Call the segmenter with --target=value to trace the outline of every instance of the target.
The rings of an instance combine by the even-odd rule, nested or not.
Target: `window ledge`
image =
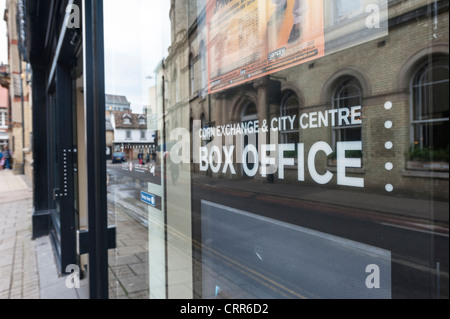
[[[428,162],[419,161],[407,160],[406,163],[406,170],[417,171],[431,171],[444,172],[448,172],[449,170],[449,164],[448,162],[440,161],[426,161]]]
[[[408,177],[426,178],[445,179],[449,179],[449,173],[447,172],[425,171],[427,170],[419,171],[421,170],[403,170],[402,173],[403,176]]]
[[[346,167],[345,171],[346,173],[361,174],[365,174],[365,167],[359,168]],[[327,166],[328,170],[334,173],[337,172],[337,167],[335,166]]]
[[[365,174],[365,168],[355,168],[347,167],[345,171],[347,172],[345,173],[362,174],[360,175]],[[335,173],[337,172],[337,168],[334,166],[327,166],[326,169],[327,169],[331,172]],[[287,170],[298,170],[298,168],[293,166],[285,166],[284,169]]]

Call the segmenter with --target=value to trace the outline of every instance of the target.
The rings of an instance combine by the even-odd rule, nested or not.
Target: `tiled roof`
[[[115,117],[114,118],[116,129],[147,129],[147,121],[145,121],[145,124],[141,125],[139,123],[139,117],[146,116],[141,114],[136,114],[125,112],[115,112],[111,115]],[[130,116],[131,124],[124,124],[124,117],[125,115]]]

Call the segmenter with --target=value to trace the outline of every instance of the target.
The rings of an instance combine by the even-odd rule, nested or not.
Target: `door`
[[[53,245],[56,253],[59,273],[65,273],[66,266],[77,263],[76,257],[74,205],[74,151],[72,125],[72,87],[69,69],[59,64],[56,69],[56,77],[54,83],[51,87],[49,94],[49,102],[50,126],[51,134],[49,134],[50,156],[49,167],[51,193],[53,194],[53,199],[52,208],[50,216],[50,232]]]

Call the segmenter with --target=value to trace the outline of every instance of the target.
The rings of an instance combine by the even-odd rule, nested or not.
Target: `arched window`
[[[344,77],[338,84],[333,95],[333,108],[336,109],[346,108],[350,111],[352,107],[358,106],[362,106],[362,90],[359,81],[352,77]],[[333,134],[334,146],[336,142],[355,141],[362,141],[362,125],[346,125],[344,121],[344,125],[336,125],[333,129]]]
[[[295,144],[299,143],[299,100],[297,96],[294,92],[290,91],[283,97],[280,109],[280,117],[288,116],[292,118],[295,116],[294,126],[292,127],[290,126],[290,122],[287,122],[288,128],[287,126],[286,130],[281,131],[280,139],[280,143],[295,143]]]
[[[253,102],[247,102],[241,114],[241,122],[243,123],[258,120],[257,113],[257,105]],[[257,150],[258,148],[258,134],[252,133],[254,134],[248,134],[242,135],[242,140],[244,148],[251,143]],[[255,163],[257,162],[257,158],[253,157],[255,156],[251,152],[247,154],[245,161],[246,161],[246,165],[250,170],[254,168]]]
[[[244,122],[254,120],[258,119],[257,118],[257,111],[256,104],[252,102],[249,102],[245,107],[243,110],[241,118],[241,121]]]
[[[411,137],[414,147],[423,150],[423,149],[447,151],[448,158],[449,136],[449,74],[448,57],[436,57],[422,66],[414,76],[411,83],[412,102],[411,123],[412,128]]]

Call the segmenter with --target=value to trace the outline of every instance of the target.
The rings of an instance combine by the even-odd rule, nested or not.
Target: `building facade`
[[[114,1],[87,0],[81,1],[55,1],[38,7],[34,1],[26,1],[28,50],[33,73],[33,122],[42,124],[34,130],[35,192],[33,222],[33,236],[51,235],[62,275],[69,265],[78,265],[90,287],[91,298],[211,299],[297,299],[448,298],[448,17],[449,1],[317,1],[313,0],[251,1],[177,0],[153,2],[130,1],[126,10]],[[149,104],[145,115],[111,111],[111,124],[114,129],[114,151],[155,146],[147,170],[137,165],[107,165],[104,152],[107,142],[105,107],[108,112],[108,96],[122,96],[125,88]],[[116,75],[114,87],[121,87],[120,92],[105,86],[105,74]],[[171,42],[159,47],[155,34]],[[149,19],[146,13],[155,13],[164,20]],[[137,30],[148,37],[129,37]],[[115,28],[119,11],[122,28]],[[122,60],[125,56],[129,62],[124,72]],[[77,18],[85,24],[77,29]],[[148,85],[150,75],[156,83]]]
[[[106,94],[106,111],[118,111],[123,112],[131,110],[131,104],[127,99],[125,96],[116,95]]]
[[[24,5],[23,1],[7,1],[4,15],[4,19],[7,23],[8,57],[10,84],[8,89],[10,96],[10,114],[9,148],[12,153],[12,167],[15,174],[24,174],[31,180],[33,175],[32,132],[33,132],[32,119],[32,112],[30,86],[30,81],[31,77],[30,70],[26,61],[25,48],[25,37],[24,33],[25,21]]]
[[[155,132],[147,129],[147,114],[136,114],[129,112],[114,112],[111,118],[111,123],[114,130],[114,135],[113,148],[114,152],[125,152],[128,160],[137,160],[139,154],[143,154],[145,156],[156,148],[155,141]]]

